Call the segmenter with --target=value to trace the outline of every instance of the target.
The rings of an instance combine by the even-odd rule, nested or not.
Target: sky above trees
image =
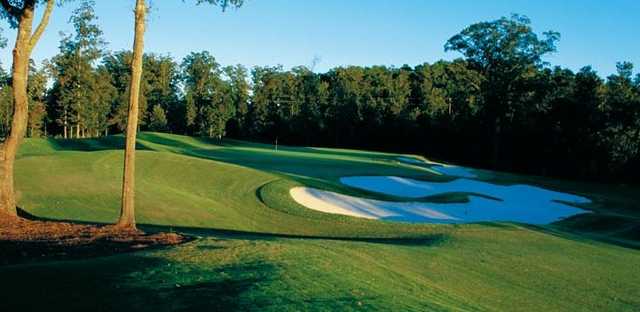
[[[640,10],[640,2],[633,0],[600,1],[596,0],[536,1],[486,0],[479,6],[477,1],[469,0],[454,1],[326,0],[319,1],[251,0],[240,10],[231,9],[224,14],[211,7],[183,5],[181,0],[153,0],[145,46],[148,52],[168,53],[179,60],[192,51],[209,50],[221,64],[242,64],[246,66],[283,64],[285,68],[300,65],[311,66],[315,57],[320,59],[315,71],[324,71],[339,65],[412,65],[459,57],[459,53],[443,51],[444,42],[468,25],[480,21],[492,20],[515,13],[527,15],[533,22],[533,27],[539,31],[552,30],[560,32],[562,37],[558,44],[558,52],[546,58],[549,62],[576,70],[589,64],[603,76],[615,73],[618,60],[640,64],[640,42],[635,39],[640,22],[635,16]],[[132,22],[133,1],[97,1],[96,12],[110,50],[130,49],[132,42],[129,29]],[[37,63],[57,53],[60,40],[59,31],[70,32],[74,29],[68,21],[75,4],[71,3],[65,7],[56,9],[49,28],[33,55]],[[6,69],[10,66],[10,51],[6,47],[0,55],[0,60]],[[2,25],[6,37],[12,42],[15,33],[6,25]]]

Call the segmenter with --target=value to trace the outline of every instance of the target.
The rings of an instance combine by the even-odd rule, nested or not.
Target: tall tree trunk
[[[68,137],[68,130],[67,113],[65,108],[64,113],[64,121],[63,125],[64,133],[64,139],[67,139]]]
[[[77,116],[76,131],[76,138],[80,138],[80,114],[81,113],[77,112]]]
[[[0,211],[12,216],[17,216],[16,201],[14,190],[14,167],[15,159],[19,145],[26,132],[28,115],[28,103],[27,86],[30,55],[32,51],[47,25],[50,14],[53,8],[54,0],[48,0],[47,6],[40,23],[32,35],[32,30],[34,17],[35,1],[24,1],[24,7],[18,10],[19,15],[15,16],[19,20],[17,35],[13,53],[12,76],[12,93],[14,104],[12,123],[9,135],[2,146],[1,158],[2,164],[0,170],[1,175],[0,188]]]
[[[126,136],[123,183],[122,188],[122,204],[120,218],[116,226],[127,229],[136,229],[134,209],[135,173],[135,152],[136,136],[138,120],[138,107],[142,70],[143,52],[145,25],[146,5],[144,0],[137,0],[135,12],[135,30],[133,52],[133,58],[131,66],[131,79]]]

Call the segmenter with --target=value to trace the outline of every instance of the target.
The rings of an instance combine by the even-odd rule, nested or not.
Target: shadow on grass
[[[481,222],[477,224],[490,228],[515,229],[522,227],[532,230],[549,234],[566,239],[583,242],[599,242],[632,249],[640,249],[640,220],[623,219],[624,226],[617,231],[608,231],[601,229],[587,227],[583,228],[565,223],[567,220],[588,218],[595,222],[609,222],[610,216],[594,216],[590,214],[580,214],[569,219],[546,226],[541,226],[519,223],[509,223]],[[154,225],[140,225],[147,231],[173,231],[196,236],[208,236],[231,239],[262,240],[296,239],[313,240],[326,240],[384,244],[400,246],[438,246],[447,242],[449,235],[444,233],[418,235],[414,236],[382,237],[342,237],[297,235],[251,232],[221,229],[214,229],[190,227],[170,227]]]
[[[397,156],[392,153],[388,153],[371,150],[362,150],[337,147],[322,147],[304,146],[282,145],[278,145],[278,151],[284,151],[313,154],[318,155],[328,155],[346,157],[362,158],[363,159],[383,161],[397,161]],[[228,144],[236,146],[260,148],[267,150],[275,150],[275,145],[268,143],[263,143],[244,141],[232,139],[223,139],[223,145],[228,145]],[[216,139],[197,137],[198,140],[203,143],[219,145],[220,141]]]
[[[192,144],[175,138],[168,134],[154,133],[147,132],[143,132],[139,134],[138,139],[149,142],[154,144],[163,145],[171,148],[186,149],[197,149],[203,147],[196,144]],[[217,146],[221,146],[217,141],[212,140],[206,140],[203,138],[191,137],[187,138],[193,138],[195,142],[199,142],[203,144],[207,144]],[[139,141],[138,144],[142,144]]]
[[[610,215],[591,213],[586,213],[573,216],[558,222],[545,226],[522,224],[522,227],[554,236],[579,242],[588,243],[594,241],[631,249],[640,250],[640,219]]]
[[[172,227],[144,224],[139,227],[150,232],[162,232],[173,231],[189,235],[200,236],[208,236],[220,238],[233,239],[273,241],[283,239],[310,240],[325,240],[368,243],[385,244],[405,246],[433,246],[445,242],[448,237],[446,234],[431,234],[411,236],[385,237],[359,237],[329,236],[298,235],[275,233],[252,232],[223,229],[216,229],[192,227]]]
[[[69,262],[50,262],[42,264],[0,267],[0,274],[4,282],[0,286],[0,306],[3,311],[49,311],[53,310],[74,311],[212,311],[251,310],[256,301],[244,295],[257,285],[272,280],[277,272],[275,265],[263,262],[242,263],[212,268],[215,264],[215,258],[206,265],[195,265],[176,262],[163,258],[138,253],[121,256]]]
[[[276,233],[269,233],[207,228],[195,227],[170,226],[147,224],[138,224],[138,227],[146,232],[152,233],[161,232],[175,232],[191,236],[200,236],[233,239],[273,241],[280,239],[330,240],[356,242],[412,246],[430,246],[440,244],[447,240],[447,234],[430,234],[410,236],[384,237],[361,237],[327,236],[299,235]],[[25,219],[41,221],[55,221],[82,224],[87,224],[104,225],[99,223],[87,222],[81,222],[73,220],[63,220],[40,217],[31,214],[22,209],[19,209],[19,215]]]
[[[48,138],[44,139],[49,148],[55,151],[83,151],[88,152],[110,150],[123,150],[125,142],[123,136],[118,135],[97,138],[69,139],[62,139]],[[20,156],[33,156],[42,155],[43,151],[37,148],[31,149],[27,146],[23,146],[20,152]],[[150,150],[148,148],[138,142],[136,145],[136,149],[143,150]],[[50,153],[45,150],[44,149],[44,154]]]

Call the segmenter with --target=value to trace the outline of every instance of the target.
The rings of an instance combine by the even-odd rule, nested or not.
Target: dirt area
[[[0,216],[0,265],[5,265],[55,259],[73,259],[108,255],[154,247],[166,246],[179,244],[188,240],[188,238],[175,233],[145,233],[141,231],[130,231],[119,229],[110,225],[74,224],[76,223],[45,221],[36,221],[19,218]]]

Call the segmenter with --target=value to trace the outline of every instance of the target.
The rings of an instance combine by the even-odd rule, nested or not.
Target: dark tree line
[[[550,31],[537,36],[526,17],[516,16],[471,25],[449,40],[444,49],[461,53],[463,58],[412,67],[352,66],[335,68],[325,73],[316,73],[303,66],[285,70],[281,67],[256,67],[250,70],[242,66],[221,66],[209,52],[192,53],[179,62],[167,56],[144,54],[140,100],[139,128],[143,129],[218,138],[229,137],[287,144],[332,146],[416,153],[469,165],[535,174],[579,178],[637,182],[640,171],[640,75],[634,75],[632,63],[618,63],[618,72],[604,79],[588,66],[576,72],[544,63],[543,56],[554,51],[559,34]],[[59,53],[39,70],[32,66],[29,82],[29,136],[92,137],[122,132],[126,126],[130,75],[131,52],[107,53],[90,6],[81,6],[71,19],[76,33],[62,37]],[[2,71],[0,75],[0,133],[5,136],[9,128],[11,105],[9,74]],[[54,83],[47,89],[47,78]]]

